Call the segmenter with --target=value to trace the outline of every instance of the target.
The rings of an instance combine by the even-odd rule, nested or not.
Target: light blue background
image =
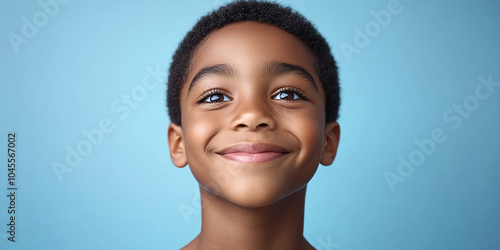
[[[169,122],[165,108],[166,72],[176,46],[199,17],[223,3],[219,1],[80,1],[72,0],[60,7],[26,44],[19,44],[17,53],[8,38],[10,32],[22,36],[23,16],[31,21],[44,9],[35,1],[1,1],[0,6],[0,69],[1,95],[0,152],[6,152],[8,131],[17,132],[17,184],[16,243],[7,241],[7,154],[0,154],[0,249],[178,249],[195,237],[200,230],[199,199],[197,185],[188,168],[178,169],[170,163],[166,133]],[[308,187],[304,235],[318,249],[500,249],[500,86],[477,106],[471,108],[480,76],[500,83],[500,1],[448,1],[400,0],[400,13],[390,15],[392,19],[369,39],[358,52],[348,56],[340,49],[347,44],[355,46],[356,28],[363,30],[375,20],[371,13],[386,10],[389,0],[363,1],[281,1],[307,16],[328,40],[339,65],[342,88],[341,126],[342,134],[338,157],[332,166],[320,168]],[[103,118],[111,120],[114,131],[104,135],[100,143],[59,181],[53,169],[55,161],[66,165],[67,147],[75,149],[78,144],[87,140],[82,131],[96,129]],[[133,92],[137,95],[144,78],[155,84],[147,68],[163,72],[159,81],[127,114],[120,98]],[[422,159],[417,158],[419,148],[414,141],[428,139],[435,128],[441,128],[447,139]],[[399,155],[407,159],[411,156],[420,164],[391,187],[384,176],[389,172],[398,175]],[[442,118],[446,112],[466,100],[471,114],[458,125]],[[181,214],[181,208],[194,214]]]

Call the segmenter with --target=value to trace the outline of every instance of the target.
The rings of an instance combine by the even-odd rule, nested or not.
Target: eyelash
[[[211,89],[204,93],[198,98],[197,102],[198,104],[207,103],[218,103],[223,102],[225,101],[215,102],[206,102],[207,98],[212,96],[215,95],[222,95],[226,96],[229,100],[233,100],[231,98],[227,96],[226,92],[220,89]],[[275,91],[272,95],[272,99],[273,99],[281,93],[285,92],[289,92],[297,95],[299,99],[304,100],[308,100],[303,91],[294,87],[288,86],[279,89]],[[292,100],[288,100],[291,101],[296,101],[296,99]]]
[[[283,87],[274,92],[274,93],[272,96],[273,99],[278,95],[281,93],[286,92],[290,92],[297,95],[301,100],[308,100],[306,96],[305,95],[304,91],[301,90],[297,88],[289,86],[285,86],[287,87]],[[295,100],[290,100],[293,101],[297,101]]]
[[[197,102],[198,104],[205,103],[220,103],[218,102],[206,102],[206,99],[211,96],[221,94],[219,95],[223,95],[227,97],[227,95],[224,90],[218,89],[211,89],[204,93],[198,98]],[[228,99],[232,100],[229,96]]]

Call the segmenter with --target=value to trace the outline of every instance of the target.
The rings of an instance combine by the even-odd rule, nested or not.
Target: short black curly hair
[[[338,118],[338,112],[340,104],[340,90],[337,65],[331,53],[330,48],[324,37],[320,34],[310,21],[307,20],[304,16],[288,7],[272,2],[252,0],[247,1],[239,0],[221,7],[214,11],[202,17],[186,35],[180,44],[173,56],[169,71],[167,97],[168,113],[172,122],[181,126],[180,93],[184,83],[186,82],[191,60],[199,44],[212,32],[232,23],[247,21],[254,21],[268,24],[276,26],[300,39],[312,52],[316,58],[316,62],[319,76],[326,94],[325,116],[326,122],[336,121]]]

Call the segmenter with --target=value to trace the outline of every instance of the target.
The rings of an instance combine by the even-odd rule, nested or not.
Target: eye
[[[294,88],[286,87],[287,88],[282,88],[277,91],[276,92],[272,98],[276,100],[294,101],[297,100],[306,100],[306,99],[302,91],[299,90]]]
[[[223,91],[216,89],[212,89],[214,90],[209,90],[209,91],[205,93],[199,98],[198,103],[218,103],[225,102],[233,100],[223,93]]]

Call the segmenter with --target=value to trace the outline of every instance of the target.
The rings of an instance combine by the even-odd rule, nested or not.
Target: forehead
[[[255,70],[273,61],[277,61],[301,66],[313,74],[317,75],[316,65],[313,53],[310,50],[302,41],[293,35],[275,26],[251,21],[245,21],[228,25],[211,33],[198,47],[193,56],[188,74],[188,80],[193,77],[193,74],[202,68],[220,64],[231,64],[238,70],[244,71]]]

